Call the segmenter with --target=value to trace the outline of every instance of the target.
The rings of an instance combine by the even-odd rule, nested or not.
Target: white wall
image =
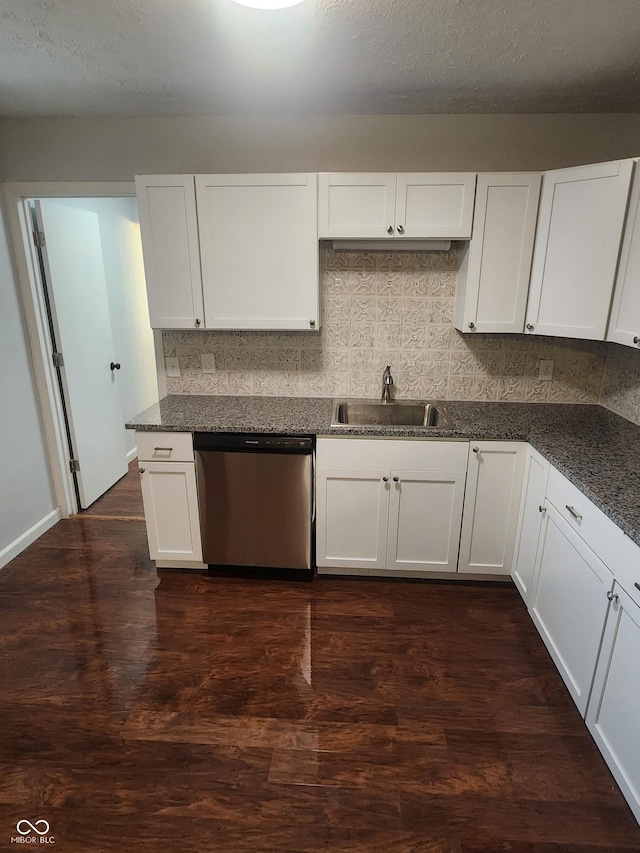
[[[50,516],[55,509],[55,502],[42,432],[29,355],[17,292],[17,288],[10,259],[5,225],[0,210],[0,363],[3,367],[0,371],[0,567],[13,557],[28,541],[24,538],[33,527],[42,524],[47,526],[56,519]],[[44,532],[42,527],[33,533]]]
[[[458,170],[479,171],[538,170],[639,155],[640,151],[640,114],[544,115],[227,116],[211,117],[52,118],[0,119],[0,179],[10,181],[130,181],[135,174],[306,171],[437,171]]]
[[[158,400],[158,392],[153,331],[150,329],[136,198],[95,198],[91,199],[56,199],[57,203],[72,205],[96,213],[98,217],[114,346],[114,358],[122,365],[117,377],[123,420],[129,420]],[[135,449],[135,432],[124,430],[127,453]]]

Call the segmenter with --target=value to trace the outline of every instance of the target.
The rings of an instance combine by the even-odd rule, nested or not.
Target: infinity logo
[[[26,835],[30,832],[34,832],[40,835],[45,835],[49,832],[50,826],[46,820],[42,819],[38,820],[33,825],[30,821],[22,819],[18,822],[16,826],[17,831],[22,835]],[[44,825],[44,829],[39,829],[38,827]],[[26,826],[26,829],[20,828]]]

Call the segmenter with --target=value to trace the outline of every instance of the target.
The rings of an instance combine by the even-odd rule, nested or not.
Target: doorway
[[[72,185],[59,194],[45,185],[46,192],[16,193],[10,185],[4,192],[16,205],[14,217],[9,203],[10,228],[15,241],[15,228],[20,227],[20,251],[16,257],[36,375],[43,374],[44,382],[38,382],[47,441],[58,500],[64,516],[88,507],[127,472],[129,462],[136,456],[135,433],[124,430],[124,422],[159,399],[157,364],[158,343],[149,323],[137,207],[131,184],[129,193],[101,195],[71,192]]]

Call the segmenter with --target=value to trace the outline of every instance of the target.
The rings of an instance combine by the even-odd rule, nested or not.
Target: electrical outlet
[[[554,366],[554,360],[541,360],[539,363],[539,380],[546,380],[544,381],[552,380],[553,376]]]
[[[203,373],[216,373],[215,358],[214,353],[202,353],[201,360],[201,366]]]
[[[181,374],[180,375],[179,359],[176,357],[170,357],[165,359],[166,375],[169,378],[179,378]]]

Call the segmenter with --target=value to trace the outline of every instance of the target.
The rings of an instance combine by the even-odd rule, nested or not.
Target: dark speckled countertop
[[[190,395],[170,395],[127,423],[129,429],[157,431],[189,431],[378,436],[385,435],[420,437],[528,441],[635,541],[640,546],[640,428],[602,407],[585,405],[459,402],[441,402],[453,424],[452,429],[367,427],[331,427],[332,400],[321,398],[230,397]]]

